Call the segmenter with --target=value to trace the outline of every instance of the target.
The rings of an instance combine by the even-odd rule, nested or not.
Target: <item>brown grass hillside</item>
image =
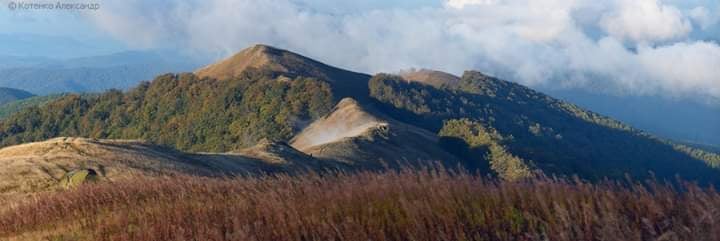
[[[218,79],[225,79],[240,75],[241,73],[249,68],[267,68],[276,71],[284,72],[289,71],[282,64],[274,62],[275,60],[279,60],[281,56],[275,56],[270,54],[269,51],[272,51],[272,48],[262,45],[258,45],[245,49],[234,55],[222,61],[204,67],[195,71],[195,74],[202,78],[203,77],[208,77]]]
[[[0,149],[0,201],[14,196],[58,189],[59,179],[69,172],[81,169],[92,169],[97,171],[102,181],[112,182],[140,177],[147,177],[181,175],[213,176],[240,175],[322,167],[322,163],[317,162],[288,146],[284,149],[268,148],[266,144],[261,143],[256,147],[234,153],[185,153],[141,141],[129,140],[102,140],[83,138],[69,138],[63,137],[41,142],[29,143]]]

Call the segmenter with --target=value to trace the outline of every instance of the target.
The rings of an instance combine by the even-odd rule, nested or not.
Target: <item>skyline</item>
[[[278,0],[262,1],[240,0],[187,1],[96,1],[101,7],[96,10],[11,10],[5,6],[12,2],[48,2],[44,1],[3,1],[0,11],[0,37],[6,44],[0,51],[1,55],[16,55],[20,52],[39,57],[66,58],[108,54],[129,50],[149,50],[162,49],[188,53],[208,59],[217,59],[228,56],[252,44],[262,43],[295,50],[309,56],[350,69],[366,72],[392,72],[412,68],[436,69],[456,74],[471,68],[534,87],[584,88],[621,95],[659,95],[671,98],[689,98],[717,100],[720,96],[720,51],[717,39],[720,34],[720,3],[712,1],[617,0],[601,2],[578,0],[572,1],[484,0],[412,1],[376,1],[346,2],[322,0]],[[17,47],[28,42],[22,39],[32,39],[32,47]]]

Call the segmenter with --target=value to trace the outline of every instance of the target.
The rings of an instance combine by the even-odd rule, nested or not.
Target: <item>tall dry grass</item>
[[[419,171],[408,170],[381,173],[363,172],[354,174],[279,176],[255,178],[219,179],[184,177],[157,179],[140,179],[128,182],[86,185],[72,191],[42,195],[0,214],[0,239],[40,230],[67,230],[62,227],[77,227],[78,239],[119,241],[126,240],[421,240],[623,240],[720,240],[720,195],[712,189],[703,189],[690,183],[680,187],[659,184],[655,182],[626,184],[607,182],[597,184],[548,178],[524,182],[501,182],[463,173],[449,173],[441,169],[427,169]]]

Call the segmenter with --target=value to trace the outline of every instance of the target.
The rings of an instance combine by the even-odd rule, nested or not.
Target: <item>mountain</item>
[[[243,72],[252,69],[272,73],[277,76],[283,76],[287,78],[305,77],[317,79],[331,84],[333,93],[337,98],[350,97],[362,102],[367,101],[367,80],[371,77],[368,75],[354,72],[333,67],[295,53],[288,51],[279,49],[265,45],[255,45],[240,52],[222,61],[204,67],[194,72],[199,78],[226,79],[241,76]]]
[[[497,79],[478,72],[468,71],[462,77],[457,87],[440,89],[427,85],[407,81],[399,76],[381,74],[372,78],[369,85],[372,98],[380,102],[383,111],[392,115],[396,119],[437,132],[466,143],[468,147],[455,153],[472,154],[465,159],[474,158],[477,162],[486,159],[498,174],[513,177],[519,173],[532,173],[537,172],[572,175],[576,174],[589,179],[612,177],[620,178],[626,173],[636,177],[646,177],[650,170],[660,177],[669,178],[677,174],[690,179],[708,181],[717,179],[718,170],[714,169],[720,162],[720,156],[662,140],[612,119],[582,109],[572,104],[558,100],[518,84]]]
[[[127,89],[137,85],[140,81],[151,79],[159,74],[191,70],[199,65],[191,58],[178,54],[156,51],[129,51],[107,55],[77,58],[62,60],[37,60],[33,58],[13,58],[6,64],[7,68],[0,68],[0,86],[23,89],[42,95],[72,92],[91,92],[104,91],[110,89]],[[26,60],[25,64],[20,61]]]
[[[7,103],[32,97],[34,96],[34,95],[26,91],[10,88],[0,87],[0,105],[3,105]]]
[[[193,74],[169,74],[158,76],[154,81],[141,84],[125,93],[110,91],[100,96],[84,96],[70,95],[41,107],[30,108],[9,118],[1,124],[7,128],[0,132],[0,143],[7,145],[17,144],[29,141],[37,141],[56,136],[79,136],[116,139],[141,139],[172,146],[185,151],[209,151],[222,152],[238,150],[252,146],[262,139],[287,140],[312,121],[328,113],[335,103],[336,98],[359,95],[366,100],[368,95],[363,91],[370,76],[342,70],[319,63],[289,52],[257,45],[229,59],[205,68],[209,69],[227,62],[255,62],[254,58],[265,59],[279,59],[288,58],[306,62],[298,65],[311,70],[313,65],[316,70],[311,72],[291,69],[291,65],[286,62],[250,68],[229,79],[218,79],[205,75],[201,78]],[[275,71],[274,66],[285,66],[285,71]],[[27,118],[38,120],[29,122],[22,120]],[[224,76],[218,72],[214,73],[219,77]]]
[[[439,161],[451,167],[459,164],[470,169],[512,180],[539,175],[578,175],[584,179],[623,178],[627,174],[639,178],[651,177],[650,172],[662,179],[674,179],[675,175],[705,183],[720,183],[720,156],[656,137],[615,120],[551,97],[521,85],[491,77],[475,71],[467,71],[460,77],[428,70],[403,76],[383,74],[372,76],[336,68],[285,50],[259,45],[191,73],[161,75],[126,92],[113,91],[91,96],[68,95],[41,106],[28,108],[0,121],[0,145],[9,146],[61,136],[71,136],[104,139],[142,139],[154,145],[167,146],[186,153],[223,153],[257,159],[263,162],[307,168],[377,168],[402,163],[428,165]],[[228,162],[219,155],[210,160]]]

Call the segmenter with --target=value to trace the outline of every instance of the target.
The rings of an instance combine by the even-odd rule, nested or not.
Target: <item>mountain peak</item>
[[[411,70],[401,71],[400,76],[407,81],[412,82],[417,82],[429,85],[436,87],[447,86],[455,86],[459,83],[461,78],[452,74],[440,71],[427,69],[409,69]]]
[[[263,44],[256,44],[252,46],[245,49],[245,50],[258,51],[263,51],[275,49],[276,50],[278,49],[271,46]]]
[[[243,50],[234,56],[243,56],[252,57],[263,58],[267,59],[280,57],[286,54],[299,55],[291,52],[287,50],[280,49],[269,45],[261,44],[256,44]]]
[[[230,57],[197,70],[195,74],[202,78],[207,77],[219,79],[225,79],[237,76],[249,68],[268,69],[275,71],[279,71],[284,72],[288,70],[280,64],[277,64],[277,59],[286,54],[290,53],[267,45],[258,44],[245,49]]]
[[[367,92],[361,91],[367,89],[367,82],[371,76],[330,66],[297,53],[282,49],[262,44],[258,44],[251,47],[247,48],[228,58],[207,66],[195,71],[196,75],[201,78],[212,78],[220,80],[232,78],[238,76],[248,69],[255,69],[269,72],[291,78],[300,77],[313,78],[328,82],[333,86],[334,96],[340,98],[347,97],[351,97],[361,102],[367,99]]]

